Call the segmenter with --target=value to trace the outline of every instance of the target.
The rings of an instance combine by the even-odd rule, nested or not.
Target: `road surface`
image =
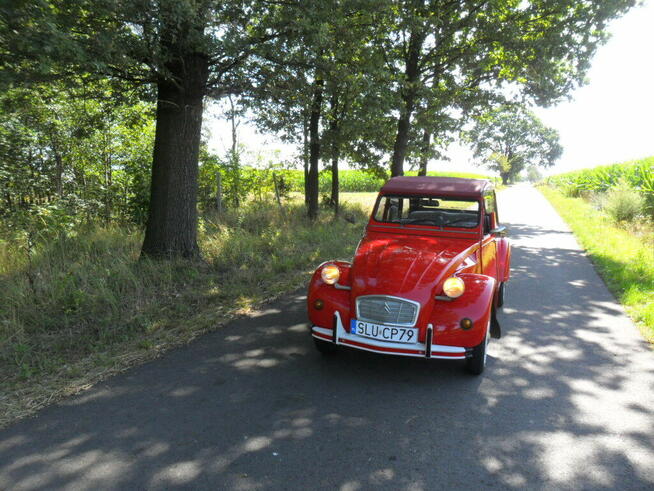
[[[489,364],[483,377],[465,375],[460,362],[393,358],[362,352],[344,352],[333,358],[323,358],[315,352],[305,324],[303,292],[298,292],[249,319],[241,319],[162,358],[130,371],[0,432],[0,489],[68,488],[73,489],[408,489],[654,489],[654,355],[602,283],[563,222],[539,193],[526,185],[505,190],[500,197],[500,215],[510,227],[514,245],[513,275],[504,312],[500,316],[504,337],[491,343]]]

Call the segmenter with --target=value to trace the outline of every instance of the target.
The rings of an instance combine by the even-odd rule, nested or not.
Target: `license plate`
[[[417,342],[418,336],[418,328],[398,327],[381,325],[352,319],[350,333],[365,337],[391,342],[404,343],[413,343]]]

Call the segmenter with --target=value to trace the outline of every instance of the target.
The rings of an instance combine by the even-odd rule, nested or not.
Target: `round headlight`
[[[321,273],[321,277],[324,283],[331,285],[335,284],[338,280],[340,276],[340,271],[338,267],[334,264],[328,264],[323,267]]]
[[[443,290],[446,295],[451,298],[458,298],[463,294],[465,290],[465,286],[464,281],[457,277],[451,277],[444,281]]]

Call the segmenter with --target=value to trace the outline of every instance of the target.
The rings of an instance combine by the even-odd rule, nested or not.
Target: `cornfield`
[[[359,170],[341,170],[339,173],[339,190],[342,192],[376,192],[389,179],[390,175],[379,175]],[[284,170],[281,174],[286,182],[290,185],[290,191],[303,192],[304,175],[302,170]],[[428,173],[429,176],[441,176],[486,179],[495,179],[484,175],[471,173],[444,172],[433,171]],[[323,170],[319,175],[319,189],[321,193],[328,193],[331,189],[331,170]],[[406,175],[416,175],[416,172],[407,172]]]
[[[639,161],[615,164],[570,172],[549,177],[546,182],[549,186],[557,188],[568,196],[575,197],[588,193],[602,193],[614,188],[623,183],[640,192],[645,197],[647,212],[650,216],[654,216],[654,156]]]

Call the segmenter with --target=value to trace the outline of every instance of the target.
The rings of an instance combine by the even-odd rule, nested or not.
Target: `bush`
[[[606,201],[604,209],[615,222],[628,221],[634,221],[645,209],[645,200],[639,192],[629,187],[627,183],[623,181],[616,187],[610,190],[607,194]]]

